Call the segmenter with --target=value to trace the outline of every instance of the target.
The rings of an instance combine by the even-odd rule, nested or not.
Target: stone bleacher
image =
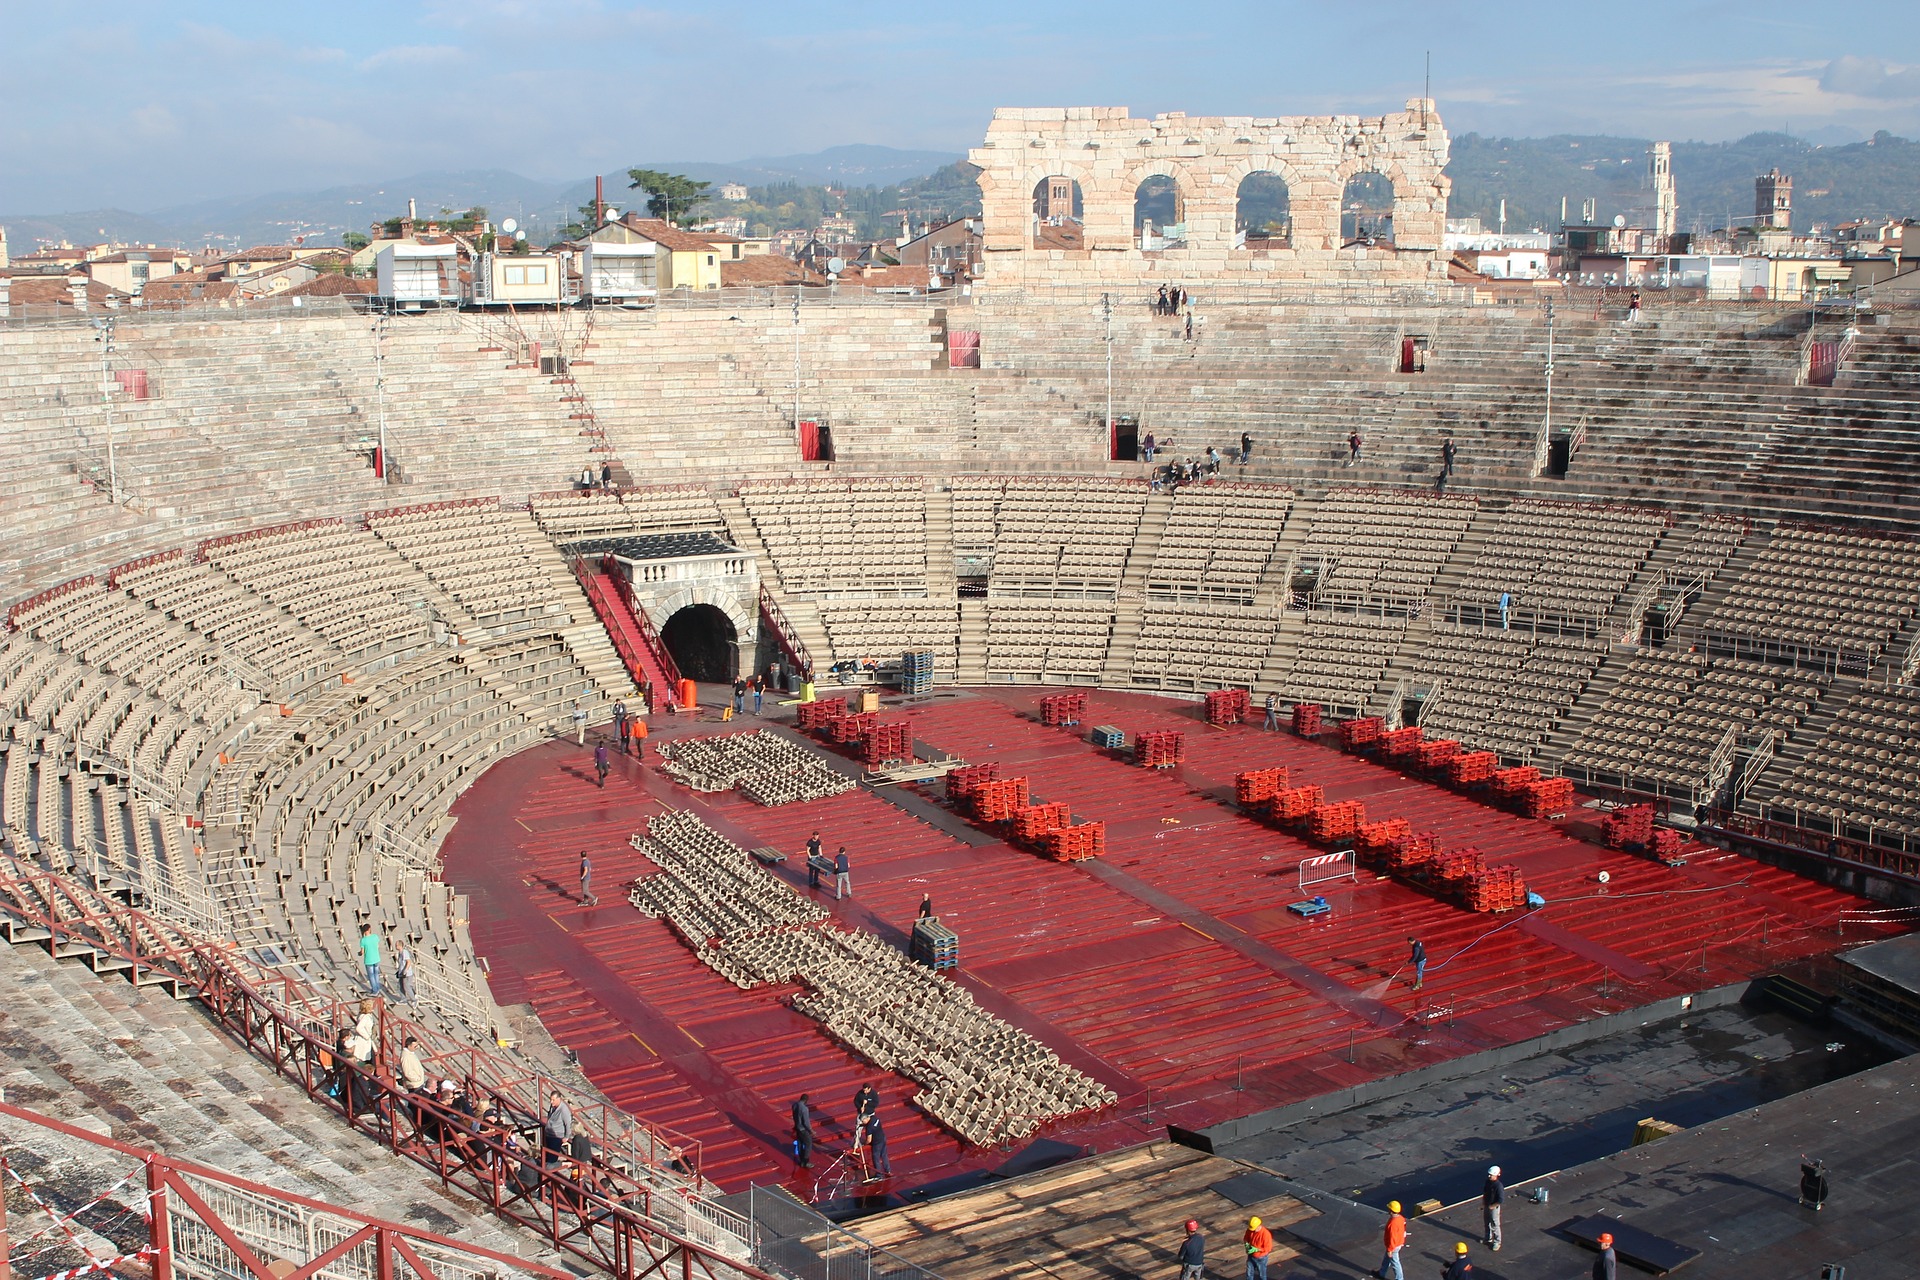
[[[1826,830],[1861,840],[1920,840],[1920,691],[1904,687],[1892,689],[1861,689],[1848,700],[1831,727],[1765,801],[1775,818],[1823,824]]]
[[[787,591],[802,595],[845,592],[924,594],[928,575],[925,487],[921,480],[871,478],[848,480],[822,478],[742,485],[738,494]]]

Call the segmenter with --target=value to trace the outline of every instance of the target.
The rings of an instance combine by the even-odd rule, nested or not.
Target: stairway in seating
[[[929,598],[940,599],[954,595],[957,589],[954,566],[952,523],[953,506],[951,489],[936,486],[928,489],[925,495],[926,588]]]
[[[1256,605],[1284,608],[1291,599],[1291,583],[1286,577],[1291,559],[1308,537],[1313,520],[1313,502],[1303,499],[1296,499],[1264,570],[1255,585],[1254,600]]]
[[[1603,660],[1577,699],[1561,716],[1535,754],[1534,763],[1544,765],[1561,761],[1591,724],[1622,681],[1628,666],[1642,651],[1630,646],[1615,646]]]
[[[1759,812],[1778,795],[1781,785],[1810,754],[1814,746],[1832,730],[1842,707],[1849,703],[1862,686],[1858,680],[1842,679],[1832,684],[1785,742],[1778,744],[1773,759],[1748,790],[1739,807],[1743,812]]]
[[[614,575],[595,563],[586,565],[588,595],[596,605],[595,609],[635,685],[650,680],[658,697],[663,699],[673,687],[673,680],[652,651]]]
[[[959,603],[959,627],[956,683],[963,685],[983,685],[987,683],[987,624],[986,601],[982,599],[962,599]]]
[[[1175,498],[1163,493],[1156,493],[1149,496],[1128,553],[1128,557],[1119,584],[1118,593],[1121,600],[1138,599],[1144,594],[1148,577],[1171,515]]]
[[[744,503],[735,491],[716,488],[712,490],[715,503],[725,523],[729,543],[752,556],[758,565],[763,586],[781,597],[784,605],[786,589],[778,567],[760,536]]]
[[[1699,601],[1686,611],[1677,630],[1677,637],[1689,644],[1697,644],[1710,620],[1735,583],[1745,576],[1770,542],[1775,526],[1774,522],[1755,521],[1750,533],[1709,582]]]
[[[1102,687],[1124,689],[1132,688],[1130,673],[1143,619],[1144,605],[1138,595],[1130,595],[1123,591],[1117,605],[1105,661],[1099,681]]]

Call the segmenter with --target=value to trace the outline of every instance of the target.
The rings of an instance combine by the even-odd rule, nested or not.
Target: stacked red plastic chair
[[[1544,818],[1565,816],[1573,806],[1573,785],[1571,780],[1563,777],[1540,778],[1526,784],[1518,799],[1523,813],[1528,817]]]
[[[1184,762],[1184,732],[1170,730],[1142,732],[1136,735],[1134,745],[1134,762],[1149,768],[1171,768]]]
[[[1087,707],[1087,696],[1083,691],[1042,695],[1040,702],[1042,724],[1053,727],[1065,727],[1079,724]]]
[[[1365,816],[1364,804],[1359,799],[1320,804],[1307,814],[1308,835],[1316,842],[1327,844],[1346,840],[1356,833]]]
[[[1654,836],[1654,808],[1649,803],[1622,807],[1605,816],[1602,824],[1604,841],[1607,847],[1615,849],[1638,849],[1648,846]]]
[[[1268,803],[1267,810],[1270,817],[1281,823],[1291,823],[1305,818],[1314,808],[1322,803],[1324,795],[1323,788],[1317,784],[1297,787],[1281,788]]]
[[[1292,709],[1292,729],[1295,734],[1304,737],[1315,737],[1320,734],[1322,727],[1322,710],[1319,704],[1309,703],[1294,703]]]
[[[1049,856],[1059,861],[1078,861],[1104,856],[1104,822],[1093,822],[1057,828],[1046,833],[1042,840]]]
[[[990,762],[959,766],[946,774],[947,795],[950,800],[968,801],[981,784],[993,780],[997,771],[997,765]]]
[[[830,720],[846,714],[849,708],[845,698],[832,698],[797,704],[796,726],[803,731],[812,732],[819,729]]]
[[[1071,825],[1071,807],[1063,801],[1028,805],[1017,810],[1012,815],[1015,838],[1026,843],[1038,846],[1048,832]]]
[[[1483,868],[1465,888],[1465,903],[1469,909],[1478,912],[1505,912],[1525,905],[1527,891],[1519,868],[1510,864]]]
[[[1456,786],[1472,786],[1491,781],[1498,765],[1498,757],[1495,753],[1486,751],[1464,752],[1448,761],[1446,766],[1449,778]]]
[[[1411,833],[1411,824],[1406,818],[1390,818],[1361,824],[1355,834],[1355,848],[1359,853],[1376,857],[1386,856],[1391,851],[1397,841]]]
[[[1511,768],[1496,770],[1491,780],[1491,789],[1498,795],[1508,799],[1516,799],[1525,788],[1526,784],[1538,780],[1541,776],[1540,770],[1534,766],[1520,766]]]
[[[1380,754],[1391,759],[1400,759],[1412,756],[1416,753],[1423,738],[1423,730],[1416,725],[1384,732],[1379,740],[1380,744]]]
[[[912,732],[910,722],[904,719],[889,721],[880,721],[872,725],[862,742],[864,762],[870,766],[893,761],[908,761],[912,759]]]
[[[1235,776],[1236,803],[1243,808],[1254,809],[1269,800],[1288,784],[1288,768],[1282,767],[1244,771]]]
[[[1461,753],[1459,741],[1446,739],[1421,740],[1416,749],[1415,758],[1423,770],[1434,770],[1442,768]]]
[[[1386,731],[1384,718],[1373,716],[1340,721],[1338,727],[1342,748],[1352,750],[1378,743]]]
[[[1244,722],[1250,710],[1251,700],[1249,693],[1242,689],[1227,689],[1208,692],[1205,696],[1205,712],[1207,723],[1221,727]]]

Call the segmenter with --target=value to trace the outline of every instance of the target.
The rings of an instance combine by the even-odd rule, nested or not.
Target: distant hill
[[[1704,230],[1752,218],[1755,177],[1776,167],[1794,179],[1793,221],[1796,229],[1873,216],[1920,216],[1920,144],[1882,132],[1869,141],[1825,148],[1781,133],[1757,133],[1729,143],[1674,142],[1673,165],[1682,229]],[[1471,133],[1455,137],[1447,172],[1453,183],[1449,215],[1456,218],[1477,215],[1491,228],[1502,196],[1507,200],[1507,227],[1557,227],[1564,195],[1570,218],[1579,219],[1582,199],[1595,198],[1601,221],[1621,212],[1631,216],[1651,204],[1645,181],[1648,140],[1605,136],[1560,136],[1537,139],[1493,138]]]

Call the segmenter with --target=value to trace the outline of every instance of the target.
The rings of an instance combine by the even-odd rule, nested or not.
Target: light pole
[[[99,322],[102,331],[98,339],[102,345],[101,373],[109,478],[109,502],[116,505],[120,502],[120,492],[118,488],[115,429],[112,409],[114,384],[111,366],[115,337],[115,319],[110,317]]]
[[[1551,417],[1555,346],[1555,313],[1553,301],[1550,297],[1547,301],[1548,341],[1545,368],[1545,416],[1543,431],[1551,448]]]
[[[384,341],[386,333],[387,317],[381,315],[374,325],[376,372],[376,389],[379,469],[377,478],[384,484],[390,484],[391,463],[387,449],[386,420],[384,393]]]
[[[800,373],[801,347],[800,300],[796,285],[796,291],[792,304],[794,343],[793,368],[793,386],[794,402],[792,424],[797,434],[800,429]]]
[[[1103,313],[1105,350],[1106,354],[1106,411],[1105,420],[1108,437],[1109,456],[1112,457],[1114,424],[1113,409],[1113,345],[1111,294],[1103,292],[1101,302]]]

